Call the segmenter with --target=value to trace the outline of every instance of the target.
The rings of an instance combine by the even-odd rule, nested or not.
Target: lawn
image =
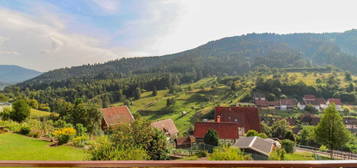
[[[88,157],[85,151],[81,149],[79,149],[69,146],[49,147],[50,143],[36,139],[16,134],[8,133],[0,134],[0,160],[84,160]]]

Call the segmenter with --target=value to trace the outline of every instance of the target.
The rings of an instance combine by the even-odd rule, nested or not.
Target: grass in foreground
[[[84,150],[75,148],[70,146],[66,146],[50,147],[50,143],[36,139],[16,134],[8,133],[0,134],[0,160],[84,160],[88,157]]]

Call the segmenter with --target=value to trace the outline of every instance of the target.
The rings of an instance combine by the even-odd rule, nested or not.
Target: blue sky
[[[91,63],[103,62],[124,57],[145,56],[156,56],[173,53],[196,47],[209,41],[231,36],[255,32],[291,33],[296,32],[340,32],[357,27],[357,19],[356,1],[352,0],[298,0],[212,0],[0,0],[0,54],[1,64],[15,64],[43,71]]]

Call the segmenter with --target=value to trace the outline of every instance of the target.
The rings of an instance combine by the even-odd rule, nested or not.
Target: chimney
[[[220,123],[221,121],[221,116],[219,115],[217,115],[216,120],[217,123]]]

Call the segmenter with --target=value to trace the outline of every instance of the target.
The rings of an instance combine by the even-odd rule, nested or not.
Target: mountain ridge
[[[41,74],[41,72],[31,69],[22,67],[17,65],[0,65],[0,82],[4,84],[13,84],[17,83],[22,82],[35,77]]]

